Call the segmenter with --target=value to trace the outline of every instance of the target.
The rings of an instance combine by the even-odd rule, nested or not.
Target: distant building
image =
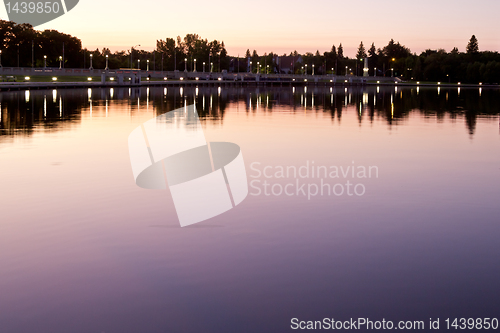
[[[300,55],[296,56],[276,56],[274,57],[274,61],[275,63],[279,73],[286,74],[291,74],[295,66],[295,70],[301,66],[302,66],[303,61],[302,57]]]

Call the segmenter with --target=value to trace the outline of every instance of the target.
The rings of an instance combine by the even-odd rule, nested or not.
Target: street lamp
[[[133,49],[138,46],[140,47],[141,45],[139,44],[137,45],[136,45],[131,48],[131,51],[130,56],[131,54],[130,62],[130,66],[132,70],[133,68]]]
[[[149,62],[150,62],[148,58],[147,63],[147,71],[149,71]]]
[[[332,78],[334,75],[334,68],[331,68],[332,74]]]
[[[304,66],[301,67],[302,71],[302,74],[304,74]]]
[[[315,66],[316,65],[312,64],[312,75],[314,75],[314,72]]]
[[[374,78],[377,74],[377,69],[378,68],[374,67]]]
[[[109,70],[108,62],[109,58],[108,60],[109,56],[107,54],[106,57],[106,65],[105,70]]]
[[[62,56],[59,56],[59,59],[60,65],[59,69],[62,69]]]
[[[260,73],[260,62],[257,62],[257,73]]]
[[[48,56],[44,55],[44,68],[46,68],[46,61],[47,57]]]
[[[1,63],[1,58],[2,50],[0,50],[0,67],[3,67]]]
[[[184,59],[185,63],[185,70],[183,71],[187,72],[187,58]]]
[[[212,73],[213,69],[213,62],[210,62],[210,73]]]
[[[308,64],[305,64],[305,74],[307,75],[308,72],[307,69]]]
[[[140,72],[140,59],[138,59],[137,63],[138,61],[138,69]]]
[[[391,77],[394,77],[394,68],[391,68]]]
[[[252,73],[252,61],[250,61],[250,73]]]
[[[347,75],[348,71],[347,73],[348,67],[349,66],[345,66],[345,76],[347,76]]]
[[[193,72],[196,72],[196,61],[198,60],[194,59],[194,68]]]
[[[90,54],[90,68],[88,69],[93,70],[92,59],[93,61],[93,54]]]
[[[203,62],[203,72],[205,72],[205,62]]]
[[[266,70],[266,74],[269,74],[269,65],[265,66],[267,67]]]

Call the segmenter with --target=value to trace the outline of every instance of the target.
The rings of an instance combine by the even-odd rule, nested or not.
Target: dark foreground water
[[[299,321],[367,319],[374,321],[423,321],[427,332],[430,318],[446,328],[446,318],[500,318],[500,90],[372,87],[363,89],[312,87],[269,88],[180,88],[65,90],[0,93],[0,332],[289,332]],[[241,147],[250,186],[247,199],[227,213],[190,227],[180,228],[170,191],[143,190],[134,183],[128,152],[128,135],[133,129],[156,116],[195,102],[207,141],[232,141]],[[192,202],[193,211],[203,206],[203,202]]]

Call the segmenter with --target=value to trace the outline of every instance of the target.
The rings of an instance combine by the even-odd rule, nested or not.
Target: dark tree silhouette
[[[344,57],[343,52],[343,47],[341,42],[337,50],[337,54],[338,58],[342,59]]]
[[[361,41],[360,45],[359,45],[356,57],[356,59],[363,59],[367,57],[366,51],[362,41]]]
[[[472,36],[466,48],[466,52],[469,54],[479,53],[478,41],[475,35],[472,35]]]

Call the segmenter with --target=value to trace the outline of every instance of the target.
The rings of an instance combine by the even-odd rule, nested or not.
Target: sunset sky
[[[480,50],[500,51],[500,39],[498,17],[500,10],[500,0],[479,0],[474,2],[463,0],[430,0],[410,1],[403,0],[355,1],[320,0],[306,1],[266,1],[262,0],[242,1],[212,0],[171,1],[149,0],[140,1],[122,0],[80,0],[79,4],[66,15],[36,28],[40,30],[53,29],[76,36],[82,40],[83,46],[91,49],[108,47],[113,51],[127,49],[139,43],[143,49],[152,50],[157,40],[169,37],[184,36],[188,33],[198,33],[202,38],[223,40],[230,55],[243,55],[247,48],[256,49],[260,54],[265,52],[288,53],[294,50],[301,52],[328,51],[332,45],[342,43],[346,55],[353,57],[361,40],[368,48],[373,41],[376,47],[383,47],[392,37],[418,54],[426,48],[451,50],[455,45],[462,52],[472,34],[477,35]],[[2,19],[8,19],[3,6],[1,13]]]

